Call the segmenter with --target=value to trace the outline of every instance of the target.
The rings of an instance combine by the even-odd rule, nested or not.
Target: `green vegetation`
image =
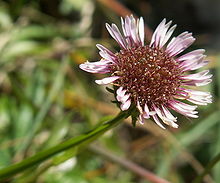
[[[201,90],[212,92],[214,100],[213,104],[198,108],[200,117],[196,119],[189,119],[178,115],[179,128],[163,130],[151,121],[147,121],[143,126],[138,125],[134,128],[126,113],[120,113],[116,105],[110,102],[114,100],[113,95],[104,88],[97,85],[93,81],[101,76],[88,74],[79,69],[78,65],[88,60],[99,60],[98,51],[95,46],[98,42],[112,49],[118,49],[115,43],[108,35],[104,26],[105,22],[120,22],[120,16],[129,11],[140,16],[145,16],[149,27],[154,28],[161,20],[166,15],[172,20],[172,14],[154,15],[162,8],[152,2],[148,4],[141,0],[135,1],[129,0],[123,1],[122,8],[107,0],[11,0],[2,0],[0,4],[0,178],[0,182],[21,183],[37,182],[52,183],[135,183],[154,182],[148,178],[151,176],[162,183],[166,181],[177,183],[190,182],[201,182],[203,178],[198,175],[206,175],[203,181],[207,183],[220,182],[220,165],[219,161],[220,145],[220,120],[219,116],[220,78],[220,48],[210,44],[210,32],[207,28],[202,31],[198,25],[190,20],[194,27],[190,30],[196,32],[197,41],[195,47],[206,48],[206,53],[211,61],[207,67],[214,73],[213,82]],[[119,123],[113,119],[119,112],[118,119],[124,119],[115,129],[111,126]],[[187,15],[178,31],[189,28],[189,24],[184,25],[187,21]],[[18,166],[10,166],[19,162]],[[33,161],[29,162],[31,156]],[[178,17],[173,17],[178,21]],[[37,156],[39,161],[35,161]],[[104,123],[108,121],[113,123]]]

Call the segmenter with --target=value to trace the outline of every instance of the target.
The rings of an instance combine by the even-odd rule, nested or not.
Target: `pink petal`
[[[202,86],[207,84],[211,82],[213,80],[209,79],[213,76],[211,74],[207,75],[209,71],[207,70],[194,74],[187,75],[185,76],[181,76],[181,79],[185,80],[189,80],[187,81],[183,81],[183,83],[182,81],[183,85],[190,86]]]
[[[207,61],[204,61],[204,58],[207,56],[203,55],[199,55],[193,59],[191,59],[183,61],[179,64],[179,68],[180,68],[183,70],[181,71],[194,70],[201,67],[202,66],[206,65],[208,63],[206,63]],[[203,63],[205,62],[205,64]],[[201,65],[202,64],[204,65]]]
[[[116,37],[118,38],[125,48],[127,47],[126,44],[124,37],[123,37],[118,28],[115,24],[112,24],[112,28],[114,32]]]
[[[125,22],[122,17],[121,19],[122,29],[128,46],[129,48],[135,46],[143,46],[143,45],[142,41],[144,37],[143,33],[144,31],[143,27],[143,23],[141,19],[136,22],[135,18],[131,15],[132,16],[126,16],[125,18]],[[140,20],[140,24],[139,22]],[[140,36],[141,34],[141,38]]]
[[[200,68],[203,67],[209,63],[209,61],[206,61],[204,60],[190,67],[187,67],[183,70],[186,71],[195,70]]]
[[[191,33],[185,32],[183,32],[183,33],[176,37],[176,38],[174,37],[168,45],[166,49],[166,52],[171,56],[175,56],[182,52],[183,51],[191,45],[195,40],[195,38],[193,38]]]
[[[159,46],[159,42],[158,35],[160,31],[161,33],[162,28],[163,30],[166,22],[166,19],[163,19],[161,23],[158,25],[153,34],[152,37],[150,44],[150,46],[154,46],[153,45],[156,47]]]
[[[206,51],[203,49],[198,49],[193,51],[192,51],[183,55],[176,59],[178,61],[193,60],[193,61],[197,59],[199,56],[199,58],[204,55],[202,54]]]
[[[166,19],[163,19],[163,20],[158,26],[154,32],[150,45],[151,46],[162,48],[167,42],[172,34],[176,27],[176,25],[175,25],[170,28],[171,23],[173,22],[171,21],[169,21],[166,25]]]
[[[191,80],[182,82],[183,85],[186,86],[204,86],[210,83],[211,83],[212,79],[203,79],[201,80]]]
[[[110,51],[110,50],[106,48],[102,45],[100,44],[96,44],[96,46],[100,51],[105,52],[106,52],[111,56],[116,58],[115,54]]]
[[[175,128],[179,127],[178,126],[175,122],[176,120],[168,110],[166,111],[164,107],[164,110],[159,109],[159,108],[154,105],[153,106],[157,114],[164,123],[171,126]]]
[[[193,106],[177,101],[173,101],[175,100],[169,102],[169,107],[174,110],[181,114],[182,114],[186,116],[194,118],[198,118],[198,116],[196,114],[199,112],[195,111],[195,108],[198,106]]]
[[[121,22],[123,33],[124,33],[125,39],[127,43],[127,47],[130,48],[131,48],[133,44],[132,43],[132,39],[129,32],[127,23],[125,23],[123,18],[121,16]],[[125,21],[127,18],[126,16]]]
[[[123,49],[126,49],[126,46],[124,38],[123,38],[118,29],[116,25],[113,24],[112,27],[108,24],[106,22],[106,27],[111,36],[114,38]]]
[[[81,69],[88,72],[93,73],[106,73],[110,72],[109,66],[109,62],[107,61],[99,61],[97,62],[86,62],[82,64],[79,65],[80,69]]]
[[[207,75],[209,72],[209,70],[204,70],[204,71],[194,74],[187,75],[183,76],[181,76],[181,79],[188,80],[202,80],[209,79],[213,76],[211,75]]]

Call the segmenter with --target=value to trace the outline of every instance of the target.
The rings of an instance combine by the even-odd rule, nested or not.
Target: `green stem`
[[[209,173],[210,173],[211,170],[216,164],[217,163],[220,161],[220,153],[216,155],[208,164],[203,172],[198,176],[194,179],[193,183],[200,183],[203,179],[205,176],[206,175]]]
[[[87,133],[74,138],[72,138],[62,143],[51,148],[38,153],[20,162],[2,169],[0,171],[0,180],[3,180],[9,177],[11,178],[13,176],[18,173],[27,169],[28,168],[38,164],[51,157],[59,153],[71,148],[79,145],[82,143],[90,141],[96,139],[93,137],[97,137],[101,135],[105,132],[117,125],[118,125],[121,120],[127,117],[128,117],[128,113],[122,112],[121,112],[114,118],[91,131]]]

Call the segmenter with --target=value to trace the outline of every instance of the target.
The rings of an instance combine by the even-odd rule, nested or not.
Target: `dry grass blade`
[[[116,0],[96,0],[100,3],[109,8],[113,11],[118,15],[122,17],[124,17],[128,15],[134,14],[133,12],[122,4],[120,3]],[[146,24],[145,22],[145,33],[147,41],[150,41],[152,36],[152,31]],[[134,16],[137,18],[135,15]]]

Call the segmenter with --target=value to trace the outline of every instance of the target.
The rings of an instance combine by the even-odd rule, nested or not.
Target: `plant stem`
[[[202,173],[193,180],[193,183],[200,183],[203,179],[205,175],[209,173],[214,166],[220,161],[220,153],[216,155],[208,164],[203,172],[204,173]]]
[[[115,163],[116,163],[125,168],[140,176],[146,180],[147,180],[153,183],[172,183],[164,179],[159,177],[153,173],[144,168],[129,160],[116,155],[114,153],[110,152],[105,149],[95,145],[91,144],[89,147],[89,150],[102,156],[106,158]]]
[[[9,177],[11,177],[10,178],[16,174],[25,170],[28,168],[38,164],[51,157],[57,154],[73,147],[75,147],[81,144],[81,143],[90,142],[92,138],[92,140],[94,140],[101,135],[110,129],[119,124],[119,122],[127,117],[128,117],[128,113],[122,112],[120,112],[116,117],[111,120],[107,122],[102,124],[102,125],[87,133],[70,139],[60,144],[48,149],[38,153],[18,163],[9,166],[0,170],[0,180],[3,180]]]

